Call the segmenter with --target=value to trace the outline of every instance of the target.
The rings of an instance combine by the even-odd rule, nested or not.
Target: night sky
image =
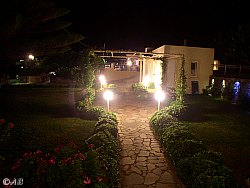
[[[248,22],[247,17],[247,7],[245,2],[238,0],[229,1],[213,0],[149,0],[131,0],[123,1],[119,0],[99,1],[60,0],[56,0],[56,4],[72,11],[66,16],[73,24],[71,30],[80,34],[86,37],[83,43],[92,47],[103,48],[105,43],[106,49],[121,49],[142,50],[146,47],[156,48],[164,44],[177,45],[183,45],[184,39],[187,39],[187,45],[191,46],[212,47],[214,39],[218,33],[227,30],[231,27]]]

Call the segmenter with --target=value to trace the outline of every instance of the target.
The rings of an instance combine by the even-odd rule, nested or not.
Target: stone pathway
[[[169,161],[165,157],[162,151],[162,149],[158,141],[155,137],[153,131],[150,126],[149,123],[150,116],[157,110],[157,104],[153,99],[148,101],[137,101],[130,93],[117,96],[115,100],[110,102],[110,110],[116,113],[118,120],[118,133],[122,151],[121,150],[119,163],[120,165],[120,180],[122,188],[148,188],[152,187],[161,188],[181,188],[186,187],[175,177],[175,172]],[[105,101],[101,102],[101,100],[97,103],[106,107]]]

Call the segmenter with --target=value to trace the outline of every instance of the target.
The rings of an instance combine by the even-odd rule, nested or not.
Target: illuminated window
[[[213,70],[218,70],[219,65],[219,61],[218,60],[214,60],[213,66]]]
[[[225,88],[226,87],[226,83],[224,79],[222,82],[222,87]]]
[[[197,76],[197,62],[191,62],[191,76]]]

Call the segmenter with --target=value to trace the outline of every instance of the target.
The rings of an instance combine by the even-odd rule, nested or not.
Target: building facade
[[[214,48],[209,48],[193,47],[185,46],[164,45],[152,51],[153,53],[162,55],[162,58],[166,54],[171,54],[174,56],[169,56],[167,65],[166,70],[164,74],[164,78],[162,78],[162,65],[161,67],[162,60],[150,58],[151,59],[144,58],[143,63],[143,82],[145,78],[150,79],[150,81],[155,83],[156,86],[160,84],[162,79],[164,79],[164,83],[165,83],[164,87],[175,89],[177,79],[178,79],[180,67],[184,56],[185,63],[185,67],[184,65],[185,72],[187,79],[186,84],[187,82],[187,87],[186,94],[199,94],[203,93],[203,91],[209,84],[209,79],[213,72],[214,54]]]

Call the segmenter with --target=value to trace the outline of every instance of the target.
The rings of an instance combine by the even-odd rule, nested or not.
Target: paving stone
[[[157,175],[161,175],[162,173],[161,169],[159,168],[157,168],[152,171],[152,172]]]
[[[145,178],[144,184],[148,185],[153,184],[159,179],[159,176],[153,173],[148,173]]]
[[[151,171],[156,168],[155,164],[147,164],[148,171]]]
[[[136,160],[129,158],[131,157],[125,157],[121,159],[120,162],[121,165],[133,164],[135,161]]]
[[[148,137],[145,133],[141,133],[143,134],[140,134],[140,138],[148,138]]]
[[[132,171],[139,174],[143,174],[141,173],[143,172],[136,167],[132,165],[130,169],[130,171]]]
[[[140,156],[149,156],[149,153],[151,152],[147,151],[141,150],[139,154],[137,155]]]
[[[144,181],[144,177],[140,176],[141,175],[134,173],[132,173],[128,175],[123,178],[123,182],[121,182],[125,185],[135,185],[142,184]]]
[[[136,162],[140,162],[145,161],[148,159],[145,157],[137,157],[136,160]]]

